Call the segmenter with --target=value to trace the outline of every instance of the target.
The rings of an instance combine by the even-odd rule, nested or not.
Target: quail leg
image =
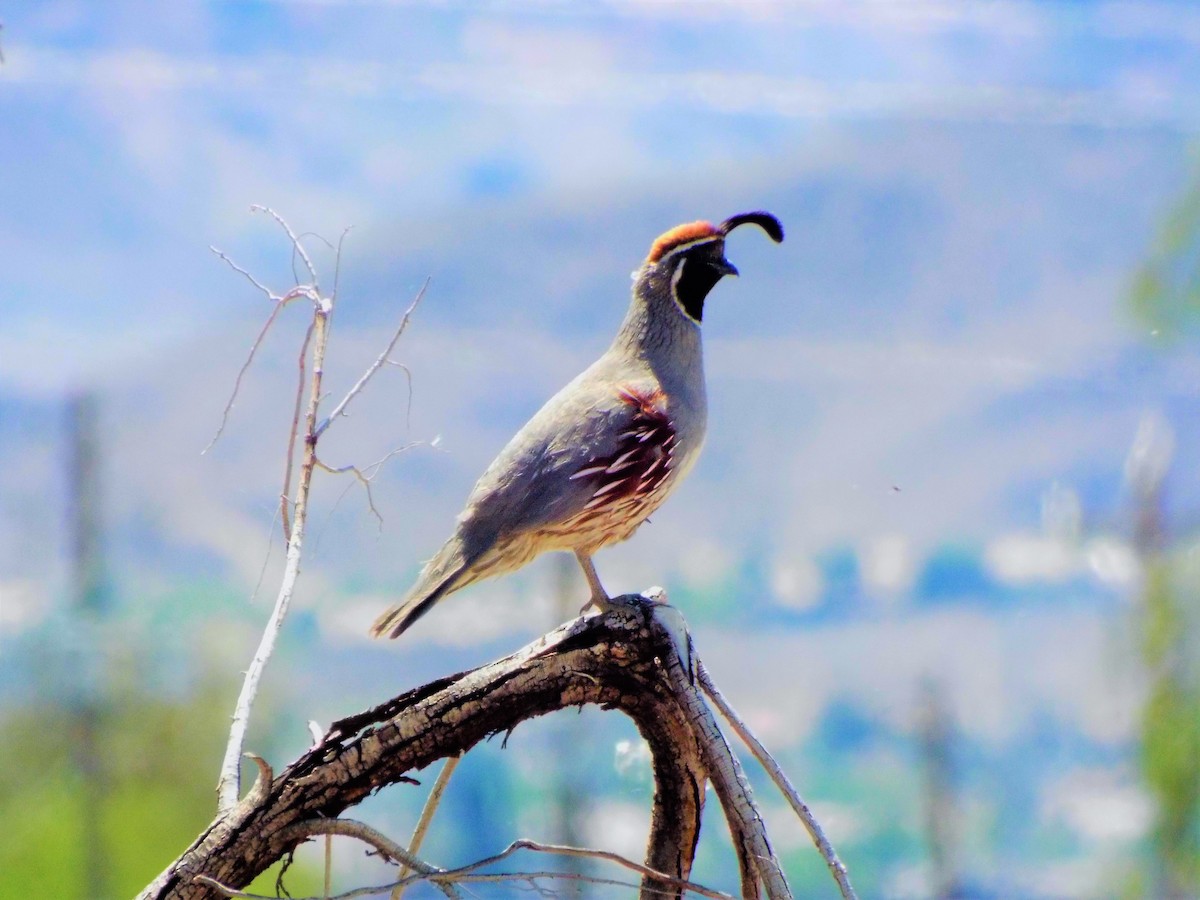
[[[600,612],[605,612],[612,608],[609,596],[601,584],[595,568],[590,556],[576,550],[576,556],[587,580],[591,593],[590,599],[580,608],[581,614],[594,605]]]

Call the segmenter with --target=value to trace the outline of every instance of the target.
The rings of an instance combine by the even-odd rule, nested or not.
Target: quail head
[[[612,344],[600,358],[551,398],[510,441],[474,486],[452,536],[426,565],[404,600],[381,615],[372,626],[372,635],[396,638],[443,597],[474,582],[521,568],[546,550],[574,551],[590,587],[590,603],[605,610],[609,601],[591,559],[598,549],[626,539],[659,507],[695,463],[705,435],[707,413],[700,330],[705,299],[720,279],[738,272],[724,256],[725,236],[742,224],[758,225],[777,243],[784,239],[780,221],[765,211],[732,216],[717,226],[701,220],[675,227],[657,238],[635,276],[630,307]]]

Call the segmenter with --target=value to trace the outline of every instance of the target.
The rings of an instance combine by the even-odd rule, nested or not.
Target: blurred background
[[[1200,416],[1200,167],[1200,9],[1186,2],[753,2],[373,2],[232,0],[87,3],[0,3],[0,311],[0,895],[110,898],[136,893],[213,818],[218,764],[240,679],[276,593],[282,555],[276,512],[305,311],[286,312],[247,373],[222,439],[203,456],[269,303],[208,250],[215,245],[280,293],[293,284],[287,239],[252,203],[274,206],[299,231],[346,239],[326,383],[336,400],[375,357],[427,275],[432,286],[395,355],[412,373],[385,369],[321,444],[327,463],[367,465],[403,445],[372,484],[379,522],[353,479],[319,474],[300,589],[254,713],[248,747],[281,766],[307,746],[307,728],[517,648],[569,616],[587,594],[573,562],[546,556],[521,573],[456,594],[397,643],[370,643],[365,630],[443,540],[475,476],[542,401],[606,347],[624,312],[630,277],[656,235],[676,223],[764,207],[787,225],[782,247],[744,228],[728,244],[743,277],[721,283],[705,311],[711,437],[691,479],[632,541],[601,553],[596,563],[610,591],[662,584],[687,616],[709,670],[813,804],[864,897],[1200,897]],[[471,752],[455,776],[425,852],[437,865],[463,864],[521,837],[592,844],[639,856],[652,786],[645,750],[627,721],[591,710],[534,723]],[[779,796],[756,779],[773,839],[799,895],[833,896],[833,882]],[[736,868],[713,802],[694,877],[735,891]],[[356,813],[403,840],[425,789],[394,787]],[[387,881],[388,872],[349,843],[335,846],[335,890]],[[286,883],[296,896],[319,891],[320,853],[301,854]],[[333,254],[308,238],[326,287],[333,285]]]

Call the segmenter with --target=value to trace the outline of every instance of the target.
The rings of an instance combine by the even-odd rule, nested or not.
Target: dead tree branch
[[[378,789],[401,782],[440,759],[458,756],[491,735],[512,731],[520,722],[560,709],[589,704],[622,711],[632,719],[650,746],[655,782],[650,832],[644,866],[639,866],[642,897],[679,896],[694,889],[688,882],[699,833],[706,782],[711,778],[725,812],[743,870],[743,896],[779,898],[791,897],[744,779],[670,632],[659,620],[657,604],[633,596],[626,606],[604,615],[570,622],[512,655],[475,670],[439,680],[407,692],[375,708],[334,723],[320,742],[267,783],[266,771],[244,801],[222,814],[140,896],[140,900],[218,897],[240,888],[315,832],[313,823],[331,821]],[[416,870],[406,878],[447,882],[447,873],[412,858],[390,839],[384,852]],[[502,877],[528,879],[531,873]]]

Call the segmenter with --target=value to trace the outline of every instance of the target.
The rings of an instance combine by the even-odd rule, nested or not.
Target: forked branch
[[[251,798],[223,814],[141,895],[142,899],[221,897],[217,884],[236,891],[316,831],[313,822],[328,822],[385,785],[401,782],[440,759],[461,755],[487,736],[510,731],[522,721],[561,709],[590,703],[626,713],[649,744],[656,781],[645,864],[633,864],[641,879],[641,897],[677,896],[702,889],[689,883],[707,780],[712,777],[744,869],[741,896],[791,897],[744,779],[668,630],[658,621],[658,604],[627,597],[627,605],[604,615],[570,622],[515,654],[475,670],[439,680],[408,692],[375,708],[334,723],[324,738]],[[425,879],[453,885],[448,873],[409,855],[390,839],[384,852],[416,870],[404,880]],[[536,873],[483,874],[477,864],[461,870],[462,884],[482,878],[537,878]],[[541,847],[529,841],[504,852]]]
[[[337,297],[337,275],[333,294],[325,295],[321,290],[316,268],[301,239],[276,211],[257,205],[251,210],[268,214],[281,228],[290,242],[294,260],[300,259],[310,280],[278,295],[223,253],[213,248],[217,255],[275,304],[236,377],[233,392],[223,411],[220,425],[207,451],[219,439],[226,426],[244,376],[281,310],[294,299],[306,298],[311,302],[313,317],[300,350],[295,404],[284,465],[284,483],[279,502],[287,545],[285,567],[272,612],[244,679],[235,708],[217,787],[219,812],[232,812],[240,795],[240,766],[250,714],[261,678],[287,613],[299,575],[313,473],[320,464],[317,454],[317,443],[332,419],[345,413],[345,408],[389,358],[428,285],[427,281],[405,313],[382,354],[359,379],[328,419],[321,420],[322,387],[331,320]],[[293,462],[303,408],[303,451],[293,492],[292,485]],[[378,518],[379,514],[370,495],[369,476],[350,466],[367,488],[370,508]],[[341,240],[336,248],[335,271],[340,273]]]

